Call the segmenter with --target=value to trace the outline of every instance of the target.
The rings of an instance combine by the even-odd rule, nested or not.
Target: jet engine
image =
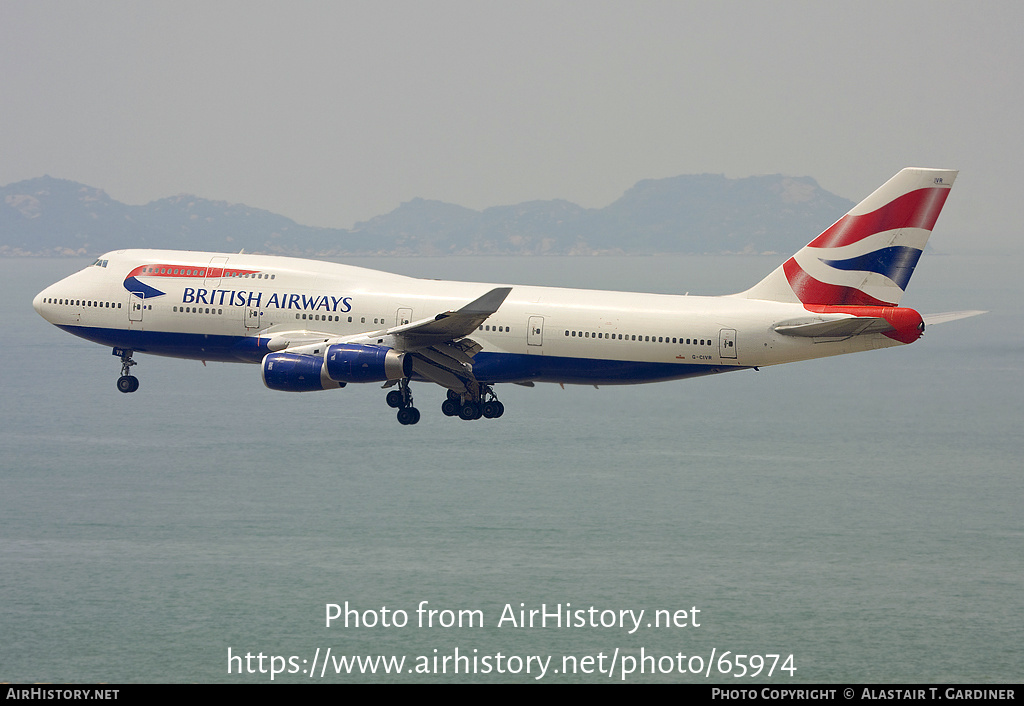
[[[398,380],[409,377],[412,369],[412,358],[387,347],[347,344],[337,344],[328,347],[324,355],[314,355],[282,352],[270,353],[263,358],[262,371],[264,384],[272,390],[303,392],[338,388],[350,383],[380,382]]]
[[[412,358],[387,347],[346,344],[338,344],[329,346],[324,357],[327,377],[336,382],[381,382],[404,379],[410,376],[412,368]]]
[[[262,373],[264,384],[272,390],[296,392],[314,391],[344,387],[345,383],[331,380],[326,374],[323,356],[285,353],[269,353],[264,358],[262,364]]]

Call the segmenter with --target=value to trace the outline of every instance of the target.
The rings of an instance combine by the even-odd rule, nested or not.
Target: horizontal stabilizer
[[[774,330],[780,334],[789,336],[843,338],[864,334],[877,333],[883,333],[894,330],[893,326],[883,318],[873,317],[851,317],[845,319],[792,324],[782,324],[775,326]]]
[[[987,311],[977,310],[966,310],[968,311],[948,312],[936,314],[924,315],[923,318],[927,326],[944,323],[987,313]]]

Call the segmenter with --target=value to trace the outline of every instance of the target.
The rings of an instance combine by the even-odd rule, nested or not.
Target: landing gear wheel
[[[137,364],[132,358],[132,350],[115,347],[111,353],[121,358],[121,376],[117,381],[116,385],[118,390],[123,393],[130,393],[136,391],[139,387],[139,380],[130,374],[131,368]]]
[[[479,419],[482,413],[479,405],[473,402],[467,402],[461,406],[458,413],[460,418],[464,420],[472,420]]]
[[[386,403],[393,408],[398,408],[397,417],[400,424],[405,425],[409,425],[416,424],[420,419],[420,411],[413,406],[413,399],[409,384],[409,379],[406,378],[399,381],[397,390],[393,390],[386,395]]]
[[[139,387],[139,381],[136,377],[128,375],[122,375],[117,381],[117,389],[123,393],[130,393],[136,391]]]
[[[461,395],[450,389],[447,389],[447,399],[457,403],[461,402]]]
[[[412,425],[417,423],[420,419],[420,414],[419,410],[413,407],[406,407],[399,409],[397,415],[398,422],[404,425]]]
[[[488,419],[501,417],[504,412],[504,405],[499,401],[490,385],[484,385],[481,391],[481,414]]]
[[[444,415],[450,417],[459,415],[459,406],[457,402],[447,398],[442,404],[441,409]]]

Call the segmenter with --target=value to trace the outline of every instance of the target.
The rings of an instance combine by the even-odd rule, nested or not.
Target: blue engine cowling
[[[382,382],[410,377],[412,367],[412,358],[391,348],[350,344],[337,344],[328,347],[324,358],[327,378],[336,382]]]
[[[272,390],[301,392],[314,391],[344,387],[345,383],[331,380],[324,369],[324,358],[319,355],[307,355],[283,353],[270,353],[263,358],[262,373],[264,384]]]
[[[412,367],[412,358],[387,347],[339,344],[328,347],[325,355],[312,355],[281,352],[268,354],[263,358],[262,373],[264,384],[272,390],[299,392],[341,388],[349,382],[381,382],[409,377]]]

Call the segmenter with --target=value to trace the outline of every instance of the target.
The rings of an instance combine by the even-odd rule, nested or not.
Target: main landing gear
[[[117,388],[120,392],[125,393],[135,392],[139,387],[139,380],[134,376],[130,375],[130,368],[138,363],[131,358],[133,351],[130,349],[125,349],[115,348],[112,353],[119,356],[122,362],[121,375],[117,381]]]
[[[398,383],[398,389],[390,391],[386,397],[386,402],[390,407],[398,409],[397,418],[400,424],[405,425],[412,425],[417,423],[420,419],[420,414],[419,410],[412,406],[413,400],[408,378],[405,378]]]
[[[499,418],[504,412],[504,406],[496,397],[491,387],[486,385],[481,385],[477,395],[461,395],[451,390],[447,392],[447,398],[442,405],[442,412],[447,416],[452,417],[457,416],[464,420],[474,420],[482,417],[489,418]]]
[[[499,418],[504,412],[504,406],[496,397],[491,387],[487,385],[481,385],[474,382],[467,393],[462,394],[449,390],[446,399],[442,405],[442,412],[449,417],[458,417],[464,420],[473,420],[481,418]],[[398,410],[397,419],[402,425],[411,425],[419,422],[421,414],[414,406],[408,378],[398,382],[398,388],[387,393],[386,401],[389,406]]]

